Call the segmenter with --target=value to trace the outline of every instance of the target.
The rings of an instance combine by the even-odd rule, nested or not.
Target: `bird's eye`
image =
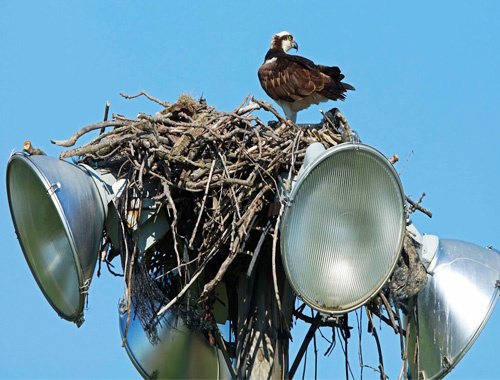
[[[288,40],[292,41],[293,40],[293,36],[292,35],[288,35]]]

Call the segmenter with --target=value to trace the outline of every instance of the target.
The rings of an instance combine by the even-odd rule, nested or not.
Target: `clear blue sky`
[[[0,1],[0,149],[2,160],[0,178],[4,178],[10,152],[28,139],[48,153],[57,157],[61,149],[50,145],[50,139],[65,139],[82,126],[101,120],[106,101],[111,101],[111,111],[133,117],[139,112],[154,113],[160,108],[145,100],[123,100],[118,93],[136,93],[142,89],[159,98],[173,102],[183,92],[204,96],[210,104],[228,112],[238,106],[248,94],[267,100],[255,74],[269,46],[271,35],[284,30],[293,33],[300,47],[299,53],[321,64],[338,65],[358,91],[349,94],[345,103],[337,104],[363,140],[390,156],[396,153],[402,160],[395,166],[399,171],[408,154],[413,151],[401,177],[405,192],[417,198],[426,191],[424,205],[434,213],[432,220],[420,214],[412,217],[419,231],[500,248],[499,220],[500,156],[500,95],[500,1],[341,2],[337,1],[158,2],[104,1]],[[139,378],[120,343],[117,304],[123,290],[122,281],[106,273],[92,282],[86,321],[80,329],[58,318],[37,288],[17,242],[9,213],[4,185],[0,187],[2,262],[0,269],[0,378]],[[500,310],[495,311],[480,338],[448,378],[500,378],[497,353],[500,348]],[[397,379],[400,365],[398,342],[389,329],[384,329],[386,363],[391,379]],[[339,345],[328,359],[320,357],[320,378],[343,377],[343,359]],[[316,106],[298,115],[298,122],[316,122],[321,117]],[[358,379],[357,340],[351,339],[351,365]],[[365,360],[374,346],[365,332]],[[294,329],[295,346],[304,330]],[[377,377],[366,368],[364,378]],[[332,102],[321,107],[326,110],[334,106]],[[373,356],[370,365],[378,365]]]

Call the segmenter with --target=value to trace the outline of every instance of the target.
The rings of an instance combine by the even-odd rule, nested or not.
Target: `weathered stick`
[[[107,121],[108,119],[108,115],[110,106],[110,102],[108,100],[106,103],[104,115],[103,121]],[[101,134],[103,134],[105,130],[105,127],[102,127],[100,133]]]
[[[405,196],[406,201],[411,205],[410,212],[412,212],[416,210],[418,210],[425,214],[431,218],[432,218],[432,212],[421,206],[420,207],[420,203],[425,195],[426,195],[425,192],[424,192],[418,202],[414,202],[412,199],[407,196]]]
[[[83,128],[76,132],[73,136],[66,140],[51,140],[51,144],[52,143],[59,146],[68,147],[72,146],[77,142],[78,138],[91,131],[98,129],[105,128],[111,126],[118,127],[128,125],[128,123],[124,121],[118,120],[113,121],[105,121],[89,125]]]
[[[385,380],[388,378],[387,377],[385,373],[382,354],[381,346],[376,329],[372,316],[371,311],[367,308],[365,307],[366,312],[369,318],[371,327],[371,332],[375,340],[377,347],[379,359],[380,378],[381,380]]]
[[[192,233],[192,235],[188,245],[188,248],[192,248],[192,245],[194,241],[199,224],[202,217],[205,205],[206,200],[208,195],[209,188],[213,173],[214,168],[217,160],[213,160],[208,178],[204,196],[202,202],[196,223]]]
[[[100,142],[96,144],[86,145],[73,149],[65,151],[61,153],[59,158],[62,159],[75,156],[81,156],[87,154],[94,154],[106,147],[113,148],[120,144],[123,144],[135,140],[138,136],[135,134],[129,134],[121,136],[111,136],[107,139]]]
[[[170,105],[169,104],[168,102],[164,102],[155,97],[152,96],[145,92],[146,91],[141,90],[138,94],[132,95],[128,95],[121,93],[119,94],[126,99],[131,99],[136,98],[142,95],[143,95],[149,99],[161,105],[166,108]]]

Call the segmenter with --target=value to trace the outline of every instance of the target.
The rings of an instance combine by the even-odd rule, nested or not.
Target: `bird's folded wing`
[[[323,74],[315,67],[311,68],[306,66],[300,62],[292,59],[281,58],[272,65],[265,65],[260,68],[258,74],[262,86],[268,95],[275,100],[282,99],[290,102],[302,99],[314,93],[323,90],[324,85],[332,80],[327,75]]]

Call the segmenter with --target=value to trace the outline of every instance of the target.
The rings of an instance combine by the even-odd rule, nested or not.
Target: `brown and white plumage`
[[[354,86],[341,82],[344,77],[339,68],[320,65],[316,64],[310,60],[300,56],[287,54],[288,49],[294,48],[298,50],[298,46],[291,34],[285,31],[272,36],[271,47],[267,53],[264,62],[257,72],[261,84],[266,93],[282,107],[286,117],[295,122],[297,112],[307,108],[311,105],[330,100],[344,100],[346,90],[355,90]]]

